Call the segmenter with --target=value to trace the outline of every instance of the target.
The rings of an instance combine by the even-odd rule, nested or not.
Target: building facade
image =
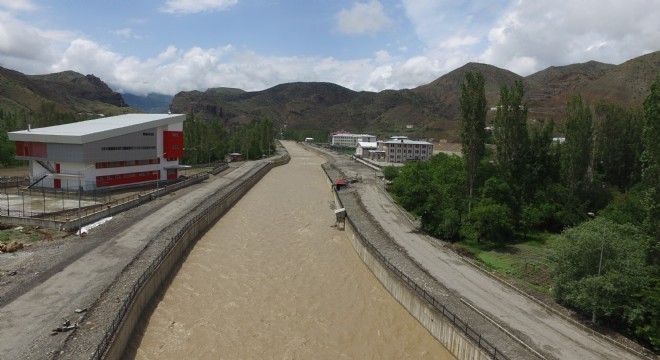
[[[433,155],[433,146],[430,142],[409,140],[405,137],[393,137],[388,141],[379,141],[378,144],[377,150],[372,152],[372,160],[378,161],[382,161],[390,163],[403,163],[409,161],[424,161],[429,160]]]
[[[16,159],[29,161],[31,183],[50,188],[76,188],[83,185],[84,190],[142,184],[162,180],[177,179],[180,167],[179,160],[183,155],[183,123],[186,115],[178,114],[129,114],[42,128],[38,128],[8,133],[9,139],[16,142]],[[77,179],[72,181],[62,179]]]
[[[364,134],[338,133],[336,133],[331,135],[331,146],[342,147],[356,148],[359,142],[376,142],[376,137],[372,135]]]
[[[359,141],[357,146],[356,149],[355,156],[361,158],[369,158],[370,152],[374,150],[377,150],[377,142],[363,142]]]

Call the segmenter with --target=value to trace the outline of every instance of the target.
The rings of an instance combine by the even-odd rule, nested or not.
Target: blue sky
[[[380,91],[386,89],[412,88],[428,83],[468,62],[483,62],[526,75],[548,67],[595,60],[615,64],[660,49],[660,0],[451,0],[159,0],[109,1],[89,0],[0,0],[0,66],[30,74],[41,74],[69,70],[98,76],[115,90],[143,94],[154,92],[172,94],[185,90],[205,90],[210,87],[235,87],[250,91],[266,89],[281,83],[300,81],[320,81],[331,82],[356,90]]]

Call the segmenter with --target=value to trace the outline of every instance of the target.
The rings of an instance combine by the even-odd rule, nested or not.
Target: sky
[[[617,64],[660,49],[660,0],[265,0],[0,0],[0,66],[29,74],[44,74],[70,70],[99,77],[115,91],[145,95],[152,92],[173,95],[181,91],[204,90],[215,87],[231,87],[251,91],[263,90],[282,83],[305,81],[331,82],[358,91],[412,88],[429,83],[441,76],[470,62],[487,63],[525,76],[549,67],[596,60],[604,63]]]

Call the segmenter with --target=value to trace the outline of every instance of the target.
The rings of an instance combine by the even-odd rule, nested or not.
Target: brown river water
[[[357,256],[344,232],[334,227],[333,197],[321,166],[323,159],[290,142],[284,144],[292,157],[290,164],[273,169],[198,241],[147,322],[145,332],[131,344],[128,355],[138,359],[454,359],[384,288]]]

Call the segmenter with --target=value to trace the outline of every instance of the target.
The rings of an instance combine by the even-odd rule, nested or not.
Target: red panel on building
[[[166,155],[164,157],[168,159],[177,159],[182,157],[183,155],[184,140],[182,131],[163,131],[164,143],[164,151]]]
[[[61,188],[61,180],[59,179],[54,179],[54,188],[59,189]],[[60,173],[60,169],[61,167],[59,163],[56,163],[56,173]]]
[[[26,142],[18,141],[14,144],[16,144],[16,156],[35,157],[47,158],[47,147],[46,143],[34,142]]]
[[[145,172],[128,173],[111,175],[99,176],[96,177],[96,185],[98,188],[112,186],[124,185],[148,181],[152,181],[157,179],[158,171],[143,171]]]

